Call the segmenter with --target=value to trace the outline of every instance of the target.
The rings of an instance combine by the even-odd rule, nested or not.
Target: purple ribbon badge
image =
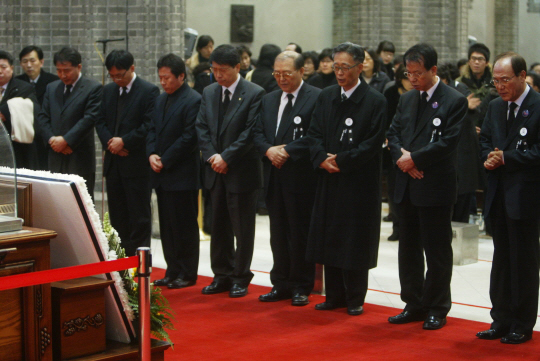
[[[528,110],[524,110],[522,113],[523,118],[524,117],[528,117],[529,113],[529,111]]]
[[[437,102],[433,102],[435,103],[432,103],[432,108],[437,109],[439,105]]]

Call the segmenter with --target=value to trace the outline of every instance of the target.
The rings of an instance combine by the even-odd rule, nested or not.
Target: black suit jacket
[[[205,187],[209,189],[213,187],[218,173],[212,170],[211,165],[206,161],[215,154],[219,154],[228,165],[228,172],[223,177],[228,190],[235,193],[250,192],[262,187],[259,154],[253,144],[253,128],[256,122],[256,116],[259,111],[261,100],[265,92],[262,88],[240,77],[240,79],[223,120],[220,132],[217,135],[219,109],[221,100],[222,88],[217,82],[204,88],[200,110],[197,117],[197,132],[199,139],[199,144],[205,164]]]
[[[509,217],[516,220],[535,219],[540,215],[540,94],[530,89],[519,110],[516,120],[506,134],[508,103],[500,98],[493,100],[489,105],[488,111],[484,120],[480,137],[481,153],[483,162],[487,159],[488,154],[496,148],[503,151],[505,164],[492,171],[488,171],[488,186],[485,203],[485,214],[488,215],[494,199],[499,182],[503,182],[503,189],[505,196],[505,203],[506,211]],[[518,147],[519,141],[528,143],[526,147],[522,144]]]
[[[294,106],[287,120],[282,118],[276,135],[277,119],[283,90],[278,90],[266,95],[262,98],[261,107],[254,130],[254,142],[263,158],[264,184],[267,193],[271,172],[275,172],[281,184],[290,191],[299,193],[314,192],[316,185],[316,177],[310,159],[309,145],[306,138],[300,137],[300,127],[305,137],[309,128],[314,107],[321,90],[304,82],[298,93]],[[265,156],[268,149],[274,145],[287,144],[285,148],[290,157],[284,164],[281,169],[272,166],[271,161]],[[295,119],[301,123],[296,124]],[[294,138],[296,129],[296,140]]]
[[[60,79],[57,75],[47,72],[42,69],[38,80],[35,86],[35,90],[38,102],[42,106],[47,85],[52,82]],[[16,78],[24,81],[30,83],[30,78],[24,73],[16,77]]]
[[[397,171],[394,197],[397,204],[402,202],[408,183],[412,205],[418,206],[441,206],[455,204],[457,197],[457,173],[456,169],[457,155],[457,148],[463,121],[468,108],[467,99],[457,91],[440,81],[421,118],[417,121],[418,106],[420,99],[420,92],[416,90],[410,90],[401,96],[389,131],[387,135],[390,149],[394,163],[402,156],[401,148],[411,152],[411,156],[417,168],[424,173],[424,177],[420,179],[415,179],[400,170]],[[434,131],[441,133],[438,139],[431,139]],[[440,125],[436,127],[436,123],[440,121]]]
[[[60,80],[50,83],[46,90],[41,111],[39,115],[39,122],[44,140],[48,141],[52,136],[63,136],[73,151],[69,156],[49,150],[49,169],[54,172],[60,171],[62,164],[67,164],[67,172],[80,175],[94,173],[96,168],[95,146],[94,139],[94,124],[99,115],[102,92],[102,87],[100,83],[82,76],[73,89],[65,104],[63,103],[64,83]]]
[[[154,108],[155,100],[159,93],[158,87],[137,76],[127,96],[124,108],[117,124],[117,110],[119,95],[119,86],[114,82],[106,85],[103,90],[100,114],[96,121],[96,129],[105,153],[103,174],[107,176],[114,158],[122,175],[128,177],[147,176],[150,170],[146,150],[146,139],[150,122],[150,117]],[[130,152],[127,156],[120,156],[112,154],[108,149],[108,141],[114,137],[121,137],[124,143],[124,148]]]
[[[160,155],[164,167],[159,174],[151,170],[151,184],[154,189],[159,187],[167,191],[182,191],[199,189],[199,176],[200,162],[195,123],[201,100],[201,96],[185,82],[176,92],[169,96],[166,92],[157,97],[151,117],[151,122],[147,138],[146,149],[147,158],[154,154]],[[166,101],[173,102],[165,114]]]

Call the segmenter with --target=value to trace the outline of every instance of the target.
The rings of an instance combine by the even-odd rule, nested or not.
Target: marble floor
[[[479,248],[478,263],[460,266],[454,266],[451,286],[453,305],[449,316],[484,322],[492,322],[489,313],[491,305],[489,297],[489,280],[493,247],[491,238],[484,236],[479,239]],[[381,238],[379,250],[378,267],[370,270],[369,287],[365,302],[402,309],[404,305],[399,296],[400,289],[397,256],[399,242],[391,242],[386,239],[392,232],[391,223],[381,222]],[[251,283],[271,287],[269,272],[272,267],[272,255],[269,242],[269,217],[257,215],[256,226],[255,249],[251,269],[255,275]],[[201,241],[200,254],[199,274],[205,276],[213,276],[210,266],[210,244],[208,240]],[[160,241],[153,238],[152,243],[153,258],[155,267],[166,268]],[[540,322],[536,322],[535,330],[540,332]],[[387,207],[383,206],[383,215],[387,215]]]

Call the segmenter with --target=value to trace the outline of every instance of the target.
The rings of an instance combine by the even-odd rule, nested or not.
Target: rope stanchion
[[[139,359],[142,361],[151,361],[151,326],[150,303],[150,278],[152,263],[150,247],[141,247],[137,249],[137,255],[139,259],[138,278],[139,295],[138,299],[139,305],[139,323],[140,327],[139,338]]]
[[[128,269],[138,267],[138,257],[135,256],[112,261],[106,261],[84,265],[68,267],[43,271],[33,272],[3,277],[0,285],[0,291],[17,288],[33,286],[48,283],[84,277]]]

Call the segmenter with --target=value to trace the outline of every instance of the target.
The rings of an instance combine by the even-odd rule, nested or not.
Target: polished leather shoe
[[[520,333],[512,332],[507,334],[501,338],[501,343],[510,344],[520,344],[532,339],[532,332],[530,333]]]
[[[246,296],[248,292],[248,288],[247,286],[245,287],[238,284],[234,284],[230,290],[229,295],[229,297],[234,298],[242,297]]]
[[[494,329],[487,329],[489,330],[482,331],[477,333],[476,336],[481,339],[489,340],[493,340],[501,338],[507,334],[508,332],[504,330]]]
[[[399,234],[397,232],[393,232],[387,239],[389,241],[398,241],[399,239]]]
[[[296,293],[292,296],[292,300],[291,304],[294,306],[304,306],[309,304],[309,296],[305,294],[297,293]]]
[[[315,305],[315,310],[333,310],[337,308],[341,308],[346,307],[346,304],[336,304],[329,302],[324,302]]]
[[[428,316],[425,321],[423,325],[423,329],[428,330],[434,330],[441,329],[447,322],[446,317],[441,318],[436,316]]]
[[[382,218],[383,222],[392,222],[393,220],[393,218],[390,214]]]
[[[180,279],[182,278],[177,278],[169,283],[167,286],[170,289],[175,289],[184,288],[190,286],[192,286],[196,284],[196,281],[191,280],[191,281]]]
[[[420,312],[403,311],[403,312],[395,316],[390,317],[389,316],[388,321],[393,324],[404,324],[412,322],[420,321],[424,320],[426,316],[424,313]]]
[[[164,277],[164,278],[156,280],[153,282],[154,286],[166,286],[174,280],[173,278],[168,277]]]
[[[259,301],[264,302],[275,302],[291,298],[290,293],[288,293],[274,289],[272,289],[269,293],[262,295],[259,296]]]
[[[230,286],[226,283],[213,281],[210,285],[203,288],[202,290],[202,294],[207,294],[207,295],[211,294],[215,294],[229,291],[230,290]]]
[[[347,313],[352,316],[354,316],[361,315],[363,312],[363,306],[359,306],[357,307],[348,307],[347,309]]]

